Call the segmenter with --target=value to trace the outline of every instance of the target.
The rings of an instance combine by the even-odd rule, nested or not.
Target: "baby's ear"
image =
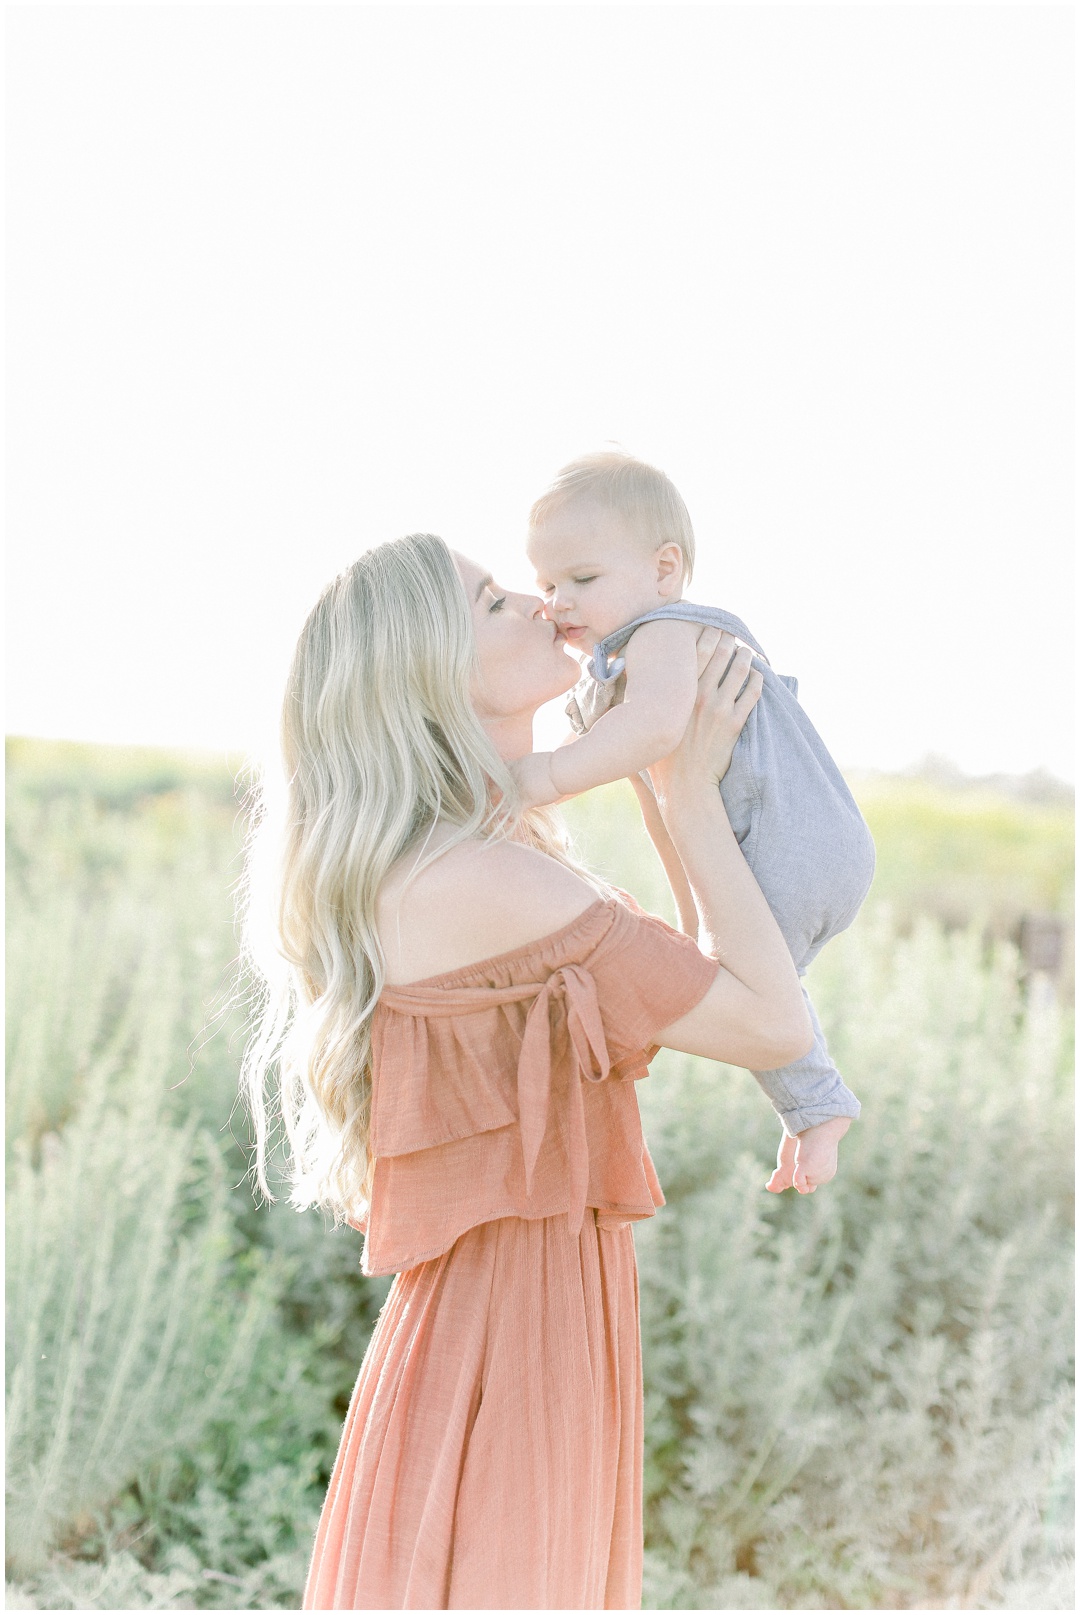
[[[684,570],[684,563],[682,549],[678,543],[671,541],[661,546],[655,553],[655,562],[657,569],[658,586],[663,594],[673,593],[681,584]]]

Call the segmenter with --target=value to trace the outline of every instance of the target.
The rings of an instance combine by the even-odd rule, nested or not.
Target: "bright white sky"
[[[688,500],[701,556],[692,594],[742,614],[781,671],[799,674],[804,705],[843,766],[903,767],[933,749],[973,772],[1047,767],[1071,779],[1072,11],[1071,6],[130,6],[9,6],[9,731],[88,739],[249,748],[272,732],[284,667],[301,620],[324,582],[370,544],[409,530],[432,529],[519,586],[526,507],[565,458],[611,439],[665,467]]]

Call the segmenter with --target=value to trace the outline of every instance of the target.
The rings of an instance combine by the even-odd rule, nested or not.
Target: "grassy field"
[[[762,1193],[777,1126],[748,1074],[665,1053],[639,1091],[669,1205],[638,1233],[646,1362],[647,1608],[1071,1608],[1071,1022],[1063,1006],[1072,965],[1064,958],[1057,983],[1028,970],[1013,943],[1025,914],[1069,916],[1072,807],[910,779],[858,783],[879,848],[879,873],[863,916],[816,961],[810,985],[843,1070],[865,1104],[834,1184],[807,1201]],[[349,1392],[387,1285],[358,1274],[359,1236],[280,1206],[256,1208],[246,1184],[245,1121],[232,1108],[244,1018],[231,1004],[232,906],[243,820],[221,759],[19,741],[9,744],[8,1281],[8,1607],[19,1608],[296,1608],[311,1536]],[[570,819],[583,854],[661,913],[668,900],[627,791],[613,789],[576,804]]]

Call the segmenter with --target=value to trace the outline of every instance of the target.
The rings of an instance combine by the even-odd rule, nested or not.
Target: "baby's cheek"
[[[589,649],[594,649],[596,645],[614,631],[620,625],[605,618],[598,620],[590,619],[586,633],[584,637]]]
[[[609,589],[595,600],[590,602],[589,617],[589,625],[594,631],[598,640],[608,636],[633,618],[635,613],[621,594]]]

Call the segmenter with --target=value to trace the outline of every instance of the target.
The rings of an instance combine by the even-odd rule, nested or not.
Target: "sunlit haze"
[[[799,675],[802,701],[842,766],[901,768],[934,751],[974,773],[1044,767],[1071,779],[1072,11],[1064,6],[137,6],[9,8],[9,731],[68,738],[251,749],[273,734],[284,669],[299,625],[322,585],[366,546],[407,531],[435,530],[511,584],[531,584],[522,549],[527,506],[566,458],[612,441],[664,467],[687,499],[700,556],[691,594],[745,618],[779,671]]]

